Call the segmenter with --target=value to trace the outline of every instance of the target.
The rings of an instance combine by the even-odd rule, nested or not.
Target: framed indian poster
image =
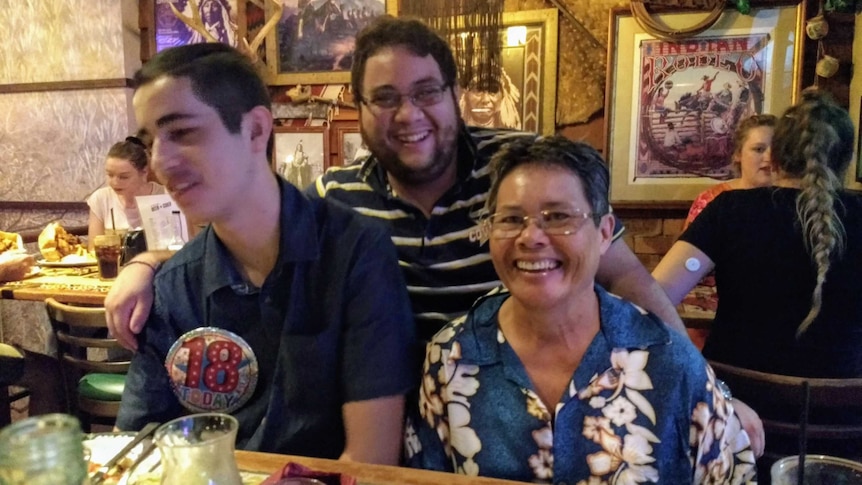
[[[658,39],[646,33],[627,10],[613,9],[611,15],[606,104],[605,154],[611,168],[611,199],[618,202],[651,201],[688,201],[716,182],[734,178],[731,163],[734,131],[740,121],[753,114],[780,113],[794,102],[798,90],[801,49],[800,28],[802,5],[751,10],[750,16],[726,9],[713,27],[693,38],[676,41]],[[660,21],[671,27],[696,24],[705,13],[677,13],[657,14]]]
[[[500,81],[482,90],[463,87],[459,102],[463,118],[468,125],[498,128],[509,128],[551,135],[555,132],[555,110],[557,79],[558,9],[539,10],[503,13],[503,26],[500,32],[502,41]]]
[[[188,18],[192,18],[195,14],[192,9],[197,9],[202,25],[211,36],[220,42],[236,46],[237,22],[238,9],[236,0],[149,0],[154,2],[154,10],[155,53],[167,48],[196,43],[206,42],[207,40],[202,33],[191,29],[176,16],[171,8],[171,4],[183,15]]]

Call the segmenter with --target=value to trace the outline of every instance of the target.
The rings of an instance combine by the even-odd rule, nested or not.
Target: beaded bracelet
[[[124,267],[126,267],[133,264],[141,264],[146,266],[153,270],[154,273],[156,273],[160,267],[161,263],[152,264],[146,261],[140,260],[132,260],[125,263]]]

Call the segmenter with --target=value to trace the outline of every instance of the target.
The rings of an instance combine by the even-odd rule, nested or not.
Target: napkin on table
[[[344,474],[317,471],[310,468],[290,461],[284,468],[274,473],[261,483],[261,485],[278,485],[281,479],[297,477],[312,478],[323,482],[327,485],[356,485],[357,481],[354,477]]]

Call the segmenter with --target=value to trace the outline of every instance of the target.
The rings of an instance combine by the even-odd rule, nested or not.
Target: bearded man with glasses
[[[338,199],[362,213],[385,221],[390,226],[406,278],[419,336],[427,341],[447,322],[464,314],[477,298],[500,284],[485,246],[479,241],[481,230],[479,223],[489,187],[487,161],[504,143],[524,137],[535,138],[536,134],[510,130],[486,129],[466,126],[460,114],[456,62],[447,43],[419,20],[383,16],[357,36],[351,84],[358,108],[362,138],[372,155],[359,164],[331,169],[308,190],[309,195]],[[615,242],[601,264],[598,279],[610,289],[653,311],[678,330],[684,328],[674,308],[621,238],[621,224],[614,231]]]

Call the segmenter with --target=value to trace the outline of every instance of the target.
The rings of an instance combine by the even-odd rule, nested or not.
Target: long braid
[[[823,154],[816,148],[824,146],[813,139],[811,143],[805,144],[804,155],[807,161],[800,185],[801,191],[796,200],[797,215],[802,226],[803,240],[816,268],[816,284],[811,297],[811,309],[797,330],[797,337],[801,336],[809,327],[821,310],[823,286],[831,263],[832,256],[840,257],[844,247],[844,227],[835,210],[835,201],[838,197],[838,191],[842,186],[841,181],[819,158]]]
[[[841,178],[852,158],[855,129],[846,110],[838,106],[825,94],[817,90],[804,90],[800,103],[788,109],[777,122],[773,141],[772,154],[778,165],[788,178],[799,180],[800,192],[796,200],[797,218],[802,230],[803,241],[816,271],[816,282],[811,298],[811,308],[797,329],[797,338],[804,334],[821,311],[824,284],[832,261],[840,257],[844,249],[846,236],[843,225],[836,208],[840,203],[839,192],[842,188]]]

